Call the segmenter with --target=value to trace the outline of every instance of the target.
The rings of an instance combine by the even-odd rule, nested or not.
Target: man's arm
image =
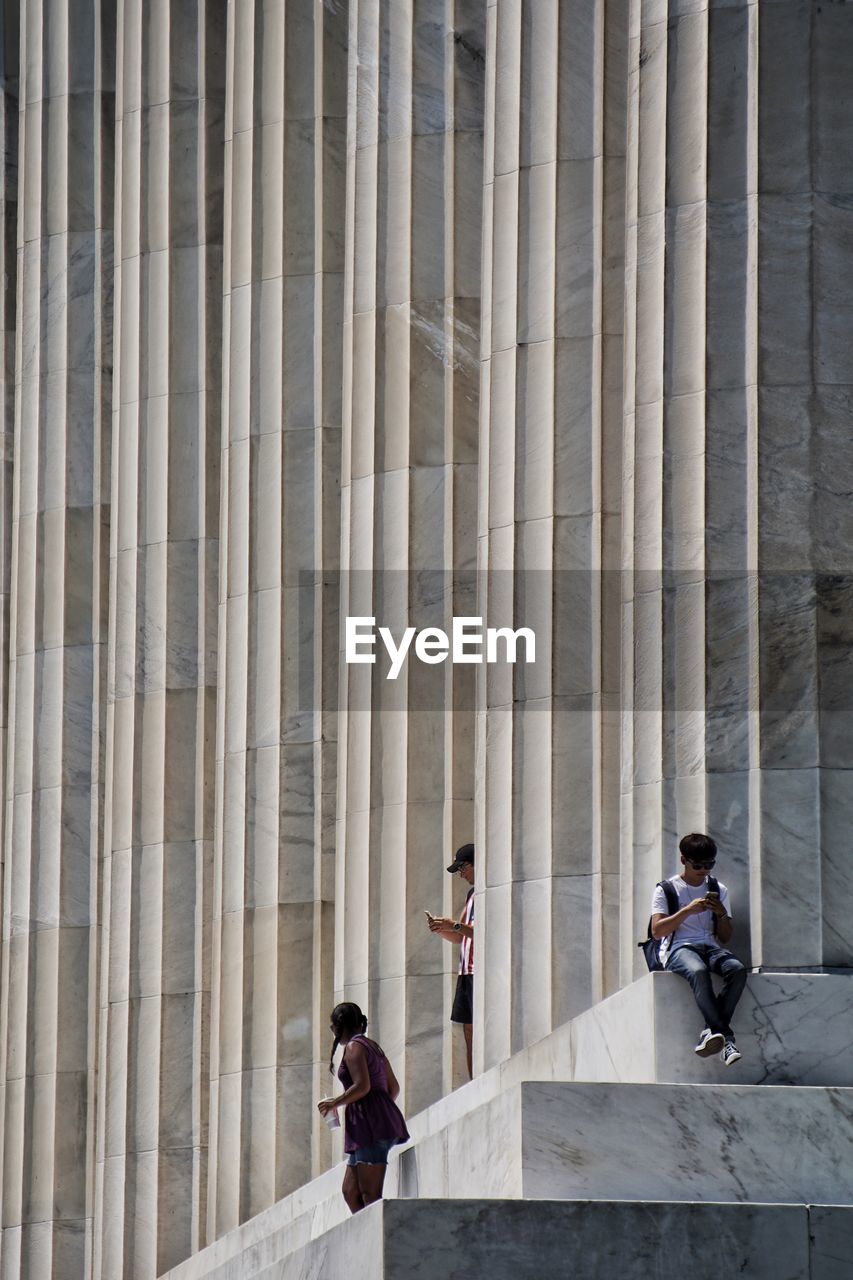
[[[733,922],[727,911],[726,907],[719,901],[712,899],[707,904],[716,917],[716,938],[724,946],[730,941],[733,934]]]
[[[666,916],[662,914],[653,914],[651,924],[651,931],[654,938],[660,940],[674,933],[683,922],[691,915],[700,913],[708,909],[710,905],[702,898],[694,900],[670,916]]]
[[[428,922],[430,931],[439,934],[444,940],[452,942],[461,942],[462,938],[472,938],[474,934],[473,925],[469,925],[462,922],[464,907],[458,922],[459,928],[454,928],[454,922],[451,918],[443,917],[431,917]]]

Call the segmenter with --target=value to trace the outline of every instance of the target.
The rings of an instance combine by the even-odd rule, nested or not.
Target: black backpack
[[[663,969],[659,954],[663,939],[657,939],[652,936],[650,916],[647,931],[647,938],[638,942],[637,946],[643,950],[648,968],[652,972]],[[679,908],[678,897],[675,889],[669,880],[659,881],[657,887],[662,888],[666,898],[668,910],[667,914],[671,916],[677,912]],[[707,879],[706,892],[711,892],[719,894],[719,884],[715,877],[709,875]],[[717,929],[717,919],[716,914],[713,918],[713,925],[715,936]]]

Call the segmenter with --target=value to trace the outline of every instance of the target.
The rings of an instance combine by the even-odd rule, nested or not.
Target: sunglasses
[[[711,861],[701,862],[695,862],[691,861],[690,864],[695,870],[708,870],[714,867],[716,859]]]

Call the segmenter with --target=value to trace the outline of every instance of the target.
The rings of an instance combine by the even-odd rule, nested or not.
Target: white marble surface
[[[422,1202],[414,1206],[390,1203],[385,1206],[384,1279],[389,1280],[442,1280],[446,1277],[487,1276],[492,1280],[540,1280],[543,1275],[581,1280],[646,1280],[650,1276],[690,1275],[691,1280],[717,1280],[738,1274],[754,1280],[801,1280],[808,1272],[808,1244],[805,1209],[776,1206],[692,1205],[549,1202],[488,1202],[469,1200],[450,1203]]]
[[[356,1280],[357,1276],[377,1278],[384,1276],[383,1256],[384,1250],[384,1206],[379,1205],[363,1211],[287,1257],[273,1261],[267,1266],[250,1265],[250,1270],[238,1270],[218,1276],[215,1280],[248,1280],[251,1276],[261,1280]]]
[[[562,1178],[565,1195],[628,1197],[643,1194],[625,1150],[644,1149],[649,1131],[662,1147],[648,1162],[661,1171],[660,1195],[679,1196],[682,1173],[695,1199],[845,1200],[844,1161],[849,1143],[836,1117],[851,1112],[850,1094],[847,1089],[731,1087],[733,1073],[717,1072],[716,1064],[692,1055],[694,1008],[688,987],[673,975],[649,975],[408,1120],[413,1143],[392,1153],[386,1184],[388,1197],[549,1196]],[[789,1063],[809,1064],[813,1078],[828,1070],[844,1078],[844,1053],[823,1062],[814,1057],[812,1026],[830,1010],[824,1041],[831,1030],[844,1040],[847,979],[840,975],[785,975],[751,975],[755,1015],[744,996],[745,1027],[760,1026],[741,1037],[750,1073],[765,1078],[769,1027],[776,1026]],[[232,1280],[247,1257],[283,1257],[347,1218],[339,1187],[344,1167],[338,1166],[227,1235],[170,1273],[170,1280]],[[664,1068],[660,1087],[649,1088],[655,1045]],[[672,1167],[672,1126],[684,1137],[684,1153]],[[667,1084],[673,1062],[683,1075],[677,1088]],[[716,1159],[706,1168],[708,1142],[718,1142]],[[714,1083],[712,1088],[697,1088],[684,1081]],[[575,1154],[568,1166],[564,1154],[569,1147]],[[718,1117],[724,1118],[725,1137],[719,1132]],[[681,1114],[686,1108],[696,1133]],[[832,1229],[842,1231],[843,1217]]]
[[[343,1166],[339,1164],[312,1180],[303,1187],[227,1233],[168,1272],[169,1280],[205,1280],[209,1277],[222,1280],[231,1275],[242,1276],[240,1269],[248,1256],[266,1256],[268,1261],[282,1256],[347,1219],[348,1211],[340,1194]]]
[[[571,1198],[753,1201],[767,1203],[853,1203],[853,1089],[694,1085],[603,1085],[555,1082],[520,1085],[522,1114],[523,1196],[537,1198],[560,1195]]]
[[[578,1080],[651,1081],[655,1079],[655,1051],[654,1017],[656,988],[650,976],[615,994],[574,1019],[571,1024],[572,1078]],[[552,1078],[561,1078],[557,1070]]]
[[[820,1238],[830,1227],[837,1228],[839,1209],[814,1210],[792,1205],[676,1204],[655,1202],[427,1200],[387,1201],[355,1216],[286,1256],[274,1257],[266,1246],[252,1251],[216,1270],[198,1274],[206,1280],[441,1280],[488,1276],[493,1280],[540,1280],[543,1274],[582,1280],[647,1280],[649,1275],[689,1274],[692,1280],[719,1280],[720,1276],[747,1275],[752,1280],[838,1280],[843,1273],[825,1269],[827,1255],[820,1253]],[[817,1227],[817,1242],[809,1246],[809,1216]]]
[[[718,1058],[698,1059],[692,1050],[703,1023],[687,983],[674,974],[656,973],[628,990],[639,993],[639,986],[651,982],[654,993],[655,1080],[733,1083],[823,1085],[853,1085],[853,974],[751,973],[732,1022],[743,1059],[729,1069]]]
[[[811,1238],[811,1248],[809,1280],[848,1280],[853,1272],[853,1208],[834,1205],[810,1205],[809,1210],[809,1227]]]
[[[0,1280],[145,1280],[326,1167],[335,1150],[311,1102],[324,1085],[332,991],[361,999],[402,1080],[416,1145],[391,1164],[405,1194],[482,1179],[485,1190],[512,1186],[523,1080],[708,1083],[732,1106],[746,1084],[853,1086],[848,975],[754,976],[735,1019],[744,1058],[732,1072],[691,1054],[700,1021],[687,988],[665,974],[632,986],[652,883],[675,863],[675,835],[698,825],[720,838],[720,873],[733,888],[737,949],[754,964],[853,965],[851,646],[851,218],[850,5],[736,0],[238,0],[14,0],[4,7],[2,472],[0,484],[0,833],[3,851],[0,1052],[4,1232]],[[338,610],[420,612],[426,571],[477,564],[494,574],[484,608],[530,615],[542,632],[537,668],[472,672],[410,672],[394,689],[338,662]],[[453,956],[426,933],[421,910],[459,908],[445,850],[474,836],[479,846],[475,1064],[495,1069],[450,1097],[464,1070],[449,1019]],[[343,1215],[336,1170],[223,1242],[223,1251],[312,1238]],[[641,578],[665,565],[690,572],[673,592]],[[771,1127],[754,1135],[737,1114],[749,1151],[773,1150]],[[336,580],[339,565],[367,568],[359,587]]]
[[[853,990],[845,975],[751,974],[736,1021],[743,1058],[734,1068],[725,1068],[718,1058],[700,1059],[694,1053],[697,1012],[689,988],[676,975],[660,973],[643,978],[408,1120],[414,1144],[391,1156],[389,1183],[399,1195],[423,1194],[448,1161],[448,1136],[472,1110],[490,1102],[503,1090],[527,1080],[553,1080],[638,1083],[755,1084],[853,1085],[853,1037],[847,1009]]]

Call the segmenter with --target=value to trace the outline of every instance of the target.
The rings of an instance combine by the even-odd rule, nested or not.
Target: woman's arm
[[[350,1043],[345,1047],[344,1058],[353,1081],[352,1085],[338,1097],[318,1103],[319,1109],[324,1116],[329,1110],[360,1100],[370,1092],[371,1086],[366,1052],[362,1044]]]
[[[400,1091],[400,1087],[389,1061],[386,1057],[385,1062],[388,1090],[391,1099],[395,1101],[399,1095]]]

